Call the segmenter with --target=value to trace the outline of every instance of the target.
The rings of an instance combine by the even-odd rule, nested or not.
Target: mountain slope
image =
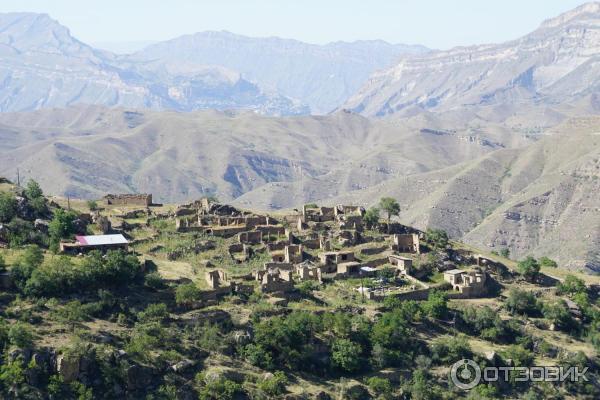
[[[251,113],[226,113],[211,111],[188,113],[137,111],[96,107],[78,107],[67,109],[42,110],[31,113],[0,113],[0,174],[13,177],[18,166],[24,175],[36,177],[48,192],[83,197],[95,197],[107,191],[151,191],[162,201],[186,200],[208,193],[216,193],[225,200],[233,199],[271,183],[325,181],[336,189],[330,194],[322,187],[309,194],[311,198],[336,194],[371,186],[395,177],[438,169],[477,158],[503,146],[521,145],[529,141],[518,133],[475,131],[467,125],[455,125],[456,129],[447,132],[437,130],[439,121],[418,118],[405,121],[372,121],[355,114],[340,112],[326,116],[312,116],[277,118],[264,117]],[[284,201],[274,203],[267,208],[296,206],[307,194],[303,192],[296,198],[290,195]],[[499,137],[508,138],[505,144],[497,142]]]
[[[209,108],[222,109],[248,109],[267,114],[281,115],[307,113],[309,109],[279,94],[268,94],[254,84],[240,77],[239,73],[220,67],[203,67],[185,74],[162,76],[127,68],[113,54],[97,50],[73,38],[67,29],[44,14],[21,13],[0,14],[0,111],[26,111],[49,107],[63,107],[81,103],[156,109],[171,109],[181,111]]]
[[[260,85],[309,105],[312,111],[318,113],[326,113],[340,105],[364,83],[370,74],[379,69],[390,66],[400,55],[411,54],[423,54],[429,50],[422,46],[394,45],[381,41],[336,42],[323,45],[314,45],[293,40],[276,38],[252,38],[225,32],[203,32],[184,36],[149,46],[143,50],[125,58],[134,65],[149,69],[162,71],[183,65],[189,67],[207,65],[219,65],[242,73],[243,77]]]
[[[535,31],[519,39],[502,44],[460,47],[445,51],[430,52],[422,56],[404,58],[395,66],[372,75],[369,81],[343,106],[368,116],[380,116],[424,110],[439,111],[471,106],[498,104],[541,104],[552,105],[585,99],[595,108],[598,103],[597,97],[600,81],[600,3],[588,3],[558,17],[545,22]]]
[[[490,153],[475,161],[469,161],[440,170],[393,179],[363,190],[357,190],[329,200],[332,203],[349,202],[366,205],[373,204],[374,199],[387,195],[398,198],[402,208],[400,220],[423,229],[430,227],[445,229],[452,236],[479,247],[498,250],[508,247],[512,257],[518,259],[530,254],[550,256],[560,261],[563,266],[578,268],[586,267],[598,271],[600,267],[600,205],[597,194],[600,189],[600,116],[570,120],[552,129],[547,136],[535,143],[521,148],[501,149]]]

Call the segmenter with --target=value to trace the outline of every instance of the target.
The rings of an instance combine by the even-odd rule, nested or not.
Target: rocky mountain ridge
[[[558,17],[545,22],[535,31],[521,38],[506,43],[453,48],[447,51],[433,51],[421,56],[405,57],[396,65],[388,69],[375,73],[356,95],[349,99],[344,107],[368,116],[382,116],[398,113],[404,115],[424,110],[439,111],[486,105],[505,104],[550,105],[581,102],[586,106],[598,110],[600,39],[600,3],[588,3]]]

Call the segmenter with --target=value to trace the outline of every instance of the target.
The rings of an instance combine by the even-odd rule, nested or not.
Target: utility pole
[[[20,187],[20,171],[18,167],[17,170],[17,186]]]
[[[71,209],[70,204],[70,198],[71,197],[67,196],[67,208],[70,212]]]

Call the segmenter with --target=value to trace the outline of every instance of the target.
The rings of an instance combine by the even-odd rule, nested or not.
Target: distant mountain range
[[[600,271],[600,134],[600,3],[590,3],[548,21],[530,35],[507,43],[437,51],[372,42],[316,46],[280,39],[252,39],[221,32],[207,32],[153,45],[135,54],[120,56],[94,49],[72,38],[66,29],[42,14],[4,14],[0,19],[0,111],[33,111],[0,113],[0,176],[14,178],[18,167],[23,178],[35,178],[48,193],[93,199],[107,192],[152,192],[157,200],[167,202],[186,201],[209,193],[243,208],[267,210],[296,207],[308,202],[374,205],[381,196],[391,195],[401,202],[400,221],[422,228],[436,227],[477,246],[496,250],[508,248],[515,259],[530,254],[556,257],[563,266]],[[398,64],[366,78],[370,72],[398,58]],[[344,103],[343,97],[367,78],[365,86]],[[302,115],[310,110],[322,112],[337,106],[337,110],[326,115]]]
[[[367,82],[343,107],[368,116],[383,116],[397,113],[408,115],[425,110],[436,112],[475,106],[499,104],[527,104],[548,105],[580,103],[584,107],[600,110],[600,100],[598,93],[600,86],[600,3],[595,2],[586,4],[545,22],[535,31],[521,38],[506,43],[455,48],[447,51],[435,51],[414,57],[405,57],[393,67],[376,73]]]
[[[99,105],[186,111],[201,109],[246,109],[269,115],[290,115],[326,112],[338,106],[362,84],[374,70],[391,65],[401,54],[426,52],[423,46],[392,45],[381,41],[338,43],[320,46],[276,38],[255,39],[224,32],[204,32],[153,45],[133,55],[120,56],[86,45],[71,36],[68,29],[44,14],[24,13],[0,14],[0,111],[27,111],[51,107],[64,107],[82,103]]]

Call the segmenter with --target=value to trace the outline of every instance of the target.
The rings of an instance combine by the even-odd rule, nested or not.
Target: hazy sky
[[[337,40],[380,39],[396,43],[415,43],[442,49],[460,45],[505,41],[522,35],[534,29],[544,20],[584,3],[580,0],[312,0],[218,0],[212,1],[194,0],[0,0],[0,11],[30,11],[47,13],[69,28],[74,36],[87,43],[134,42],[165,40],[184,34],[207,30],[225,30],[251,36],[277,36],[296,39],[313,43],[324,43]]]

